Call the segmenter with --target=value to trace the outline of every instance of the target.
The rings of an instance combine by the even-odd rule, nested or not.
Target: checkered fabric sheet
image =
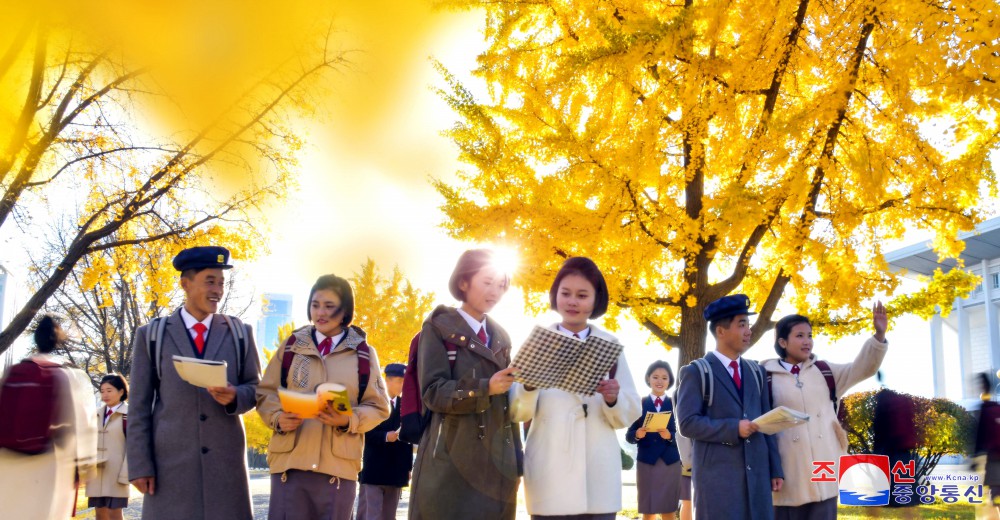
[[[606,377],[611,367],[618,358],[623,348],[621,344],[590,335],[585,341],[536,325],[515,356],[512,365],[520,369],[514,379],[524,385],[539,388],[558,388],[574,394],[589,395],[594,393],[599,382]]]

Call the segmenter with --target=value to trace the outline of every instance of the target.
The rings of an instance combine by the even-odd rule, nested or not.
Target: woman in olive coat
[[[517,427],[511,422],[507,392],[513,382],[509,336],[497,323],[485,315],[500,299],[509,285],[509,276],[493,266],[493,254],[488,250],[470,250],[462,254],[449,285],[452,294],[463,303],[459,309],[440,305],[424,322],[418,348],[418,376],[424,406],[433,414],[420,442],[413,477],[409,513],[410,520],[486,519],[514,519],[521,452]],[[454,354],[454,365],[449,362],[449,354]],[[445,343],[450,343],[455,351],[450,352]]]

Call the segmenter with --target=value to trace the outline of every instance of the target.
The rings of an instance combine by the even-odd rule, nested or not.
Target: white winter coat
[[[796,506],[838,497],[838,482],[811,482],[814,461],[828,461],[839,462],[839,456],[847,454],[847,437],[839,423],[830,399],[828,386],[812,355],[804,364],[799,375],[802,387],[796,387],[794,376],[774,358],[761,363],[772,379],[773,407],[784,406],[807,413],[811,417],[807,422],[776,434],[784,477],[782,491],[773,494],[773,505],[778,506]],[[887,346],[870,337],[853,362],[844,364],[829,363],[836,385],[836,395],[838,399],[856,384],[876,373],[886,353]]]
[[[525,497],[528,512],[533,515],[574,515],[618,512],[621,508],[621,450],[615,430],[628,427],[641,413],[640,401],[624,353],[619,356],[616,376],[620,389],[616,404],[610,408],[598,392],[588,396],[575,395],[559,389],[538,389],[527,392],[520,383],[515,383],[510,390],[512,420],[519,422],[532,420],[524,450],[524,475]],[[618,341],[615,337],[591,325],[591,334],[610,341]],[[588,404],[585,416],[582,404]],[[550,329],[558,330],[554,324]]]

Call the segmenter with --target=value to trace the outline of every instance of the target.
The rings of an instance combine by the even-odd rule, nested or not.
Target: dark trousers
[[[775,520],[833,520],[837,518],[837,498],[834,497],[829,499],[818,502],[813,502],[797,506],[775,506]]]
[[[361,484],[359,490],[356,520],[394,520],[402,492],[402,487]]]
[[[283,474],[275,473],[271,475],[271,492],[268,516],[268,520],[351,520],[357,485],[356,481],[340,479],[329,475],[310,471],[290,470]],[[282,483],[282,475],[287,476]]]

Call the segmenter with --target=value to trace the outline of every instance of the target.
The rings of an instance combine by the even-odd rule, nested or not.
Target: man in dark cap
[[[680,433],[693,441],[692,474],[696,519],[765,519],[774,517],[771,492],[780,490],[783,480],[780,458],[774,438],[759,432],[753,420],[771,409],[770,398],[765,385],[766,377],[756,362],[742,359],[742,354],[750,347],[751,331],[749,322],[750,302],[748,296],[737,294],[724,297],[709,304],[703,313],[716,344],[716,350],[682,368],[679,373],[676,410]]]
[[[259,364],[257,351],[250,328],[234,317],[216,314],[224,293],[225,270],[230,269],[228,252],[225,248],[211,246],[185,249],[174,258],[173,265],[180,274],[180,285],[185,294],[184,304],[169,316],[155,319],[137,329],[134,335],[127,445],[129,479],[144,495],[142,517],[146,519],[249,519],[253,518],[245,451],[245,436],[240,415],[254,408],[256,387],[259,381]],[[174,355],[226,363],[227,386],[203,388],[192,385],[180,377],[173,363]]]
[[[396,518],[396,510],[400,499],[402,488],[408,485],[413,461],[413,446],[399,439],[400,417],[400,398],[406,365],[398,363],[389,363],[385,369],[385,383],[390,400],[391,412],[390,417],[365,435],[362,470],[359,475],[360,484],[356,520],[390,520]]]

